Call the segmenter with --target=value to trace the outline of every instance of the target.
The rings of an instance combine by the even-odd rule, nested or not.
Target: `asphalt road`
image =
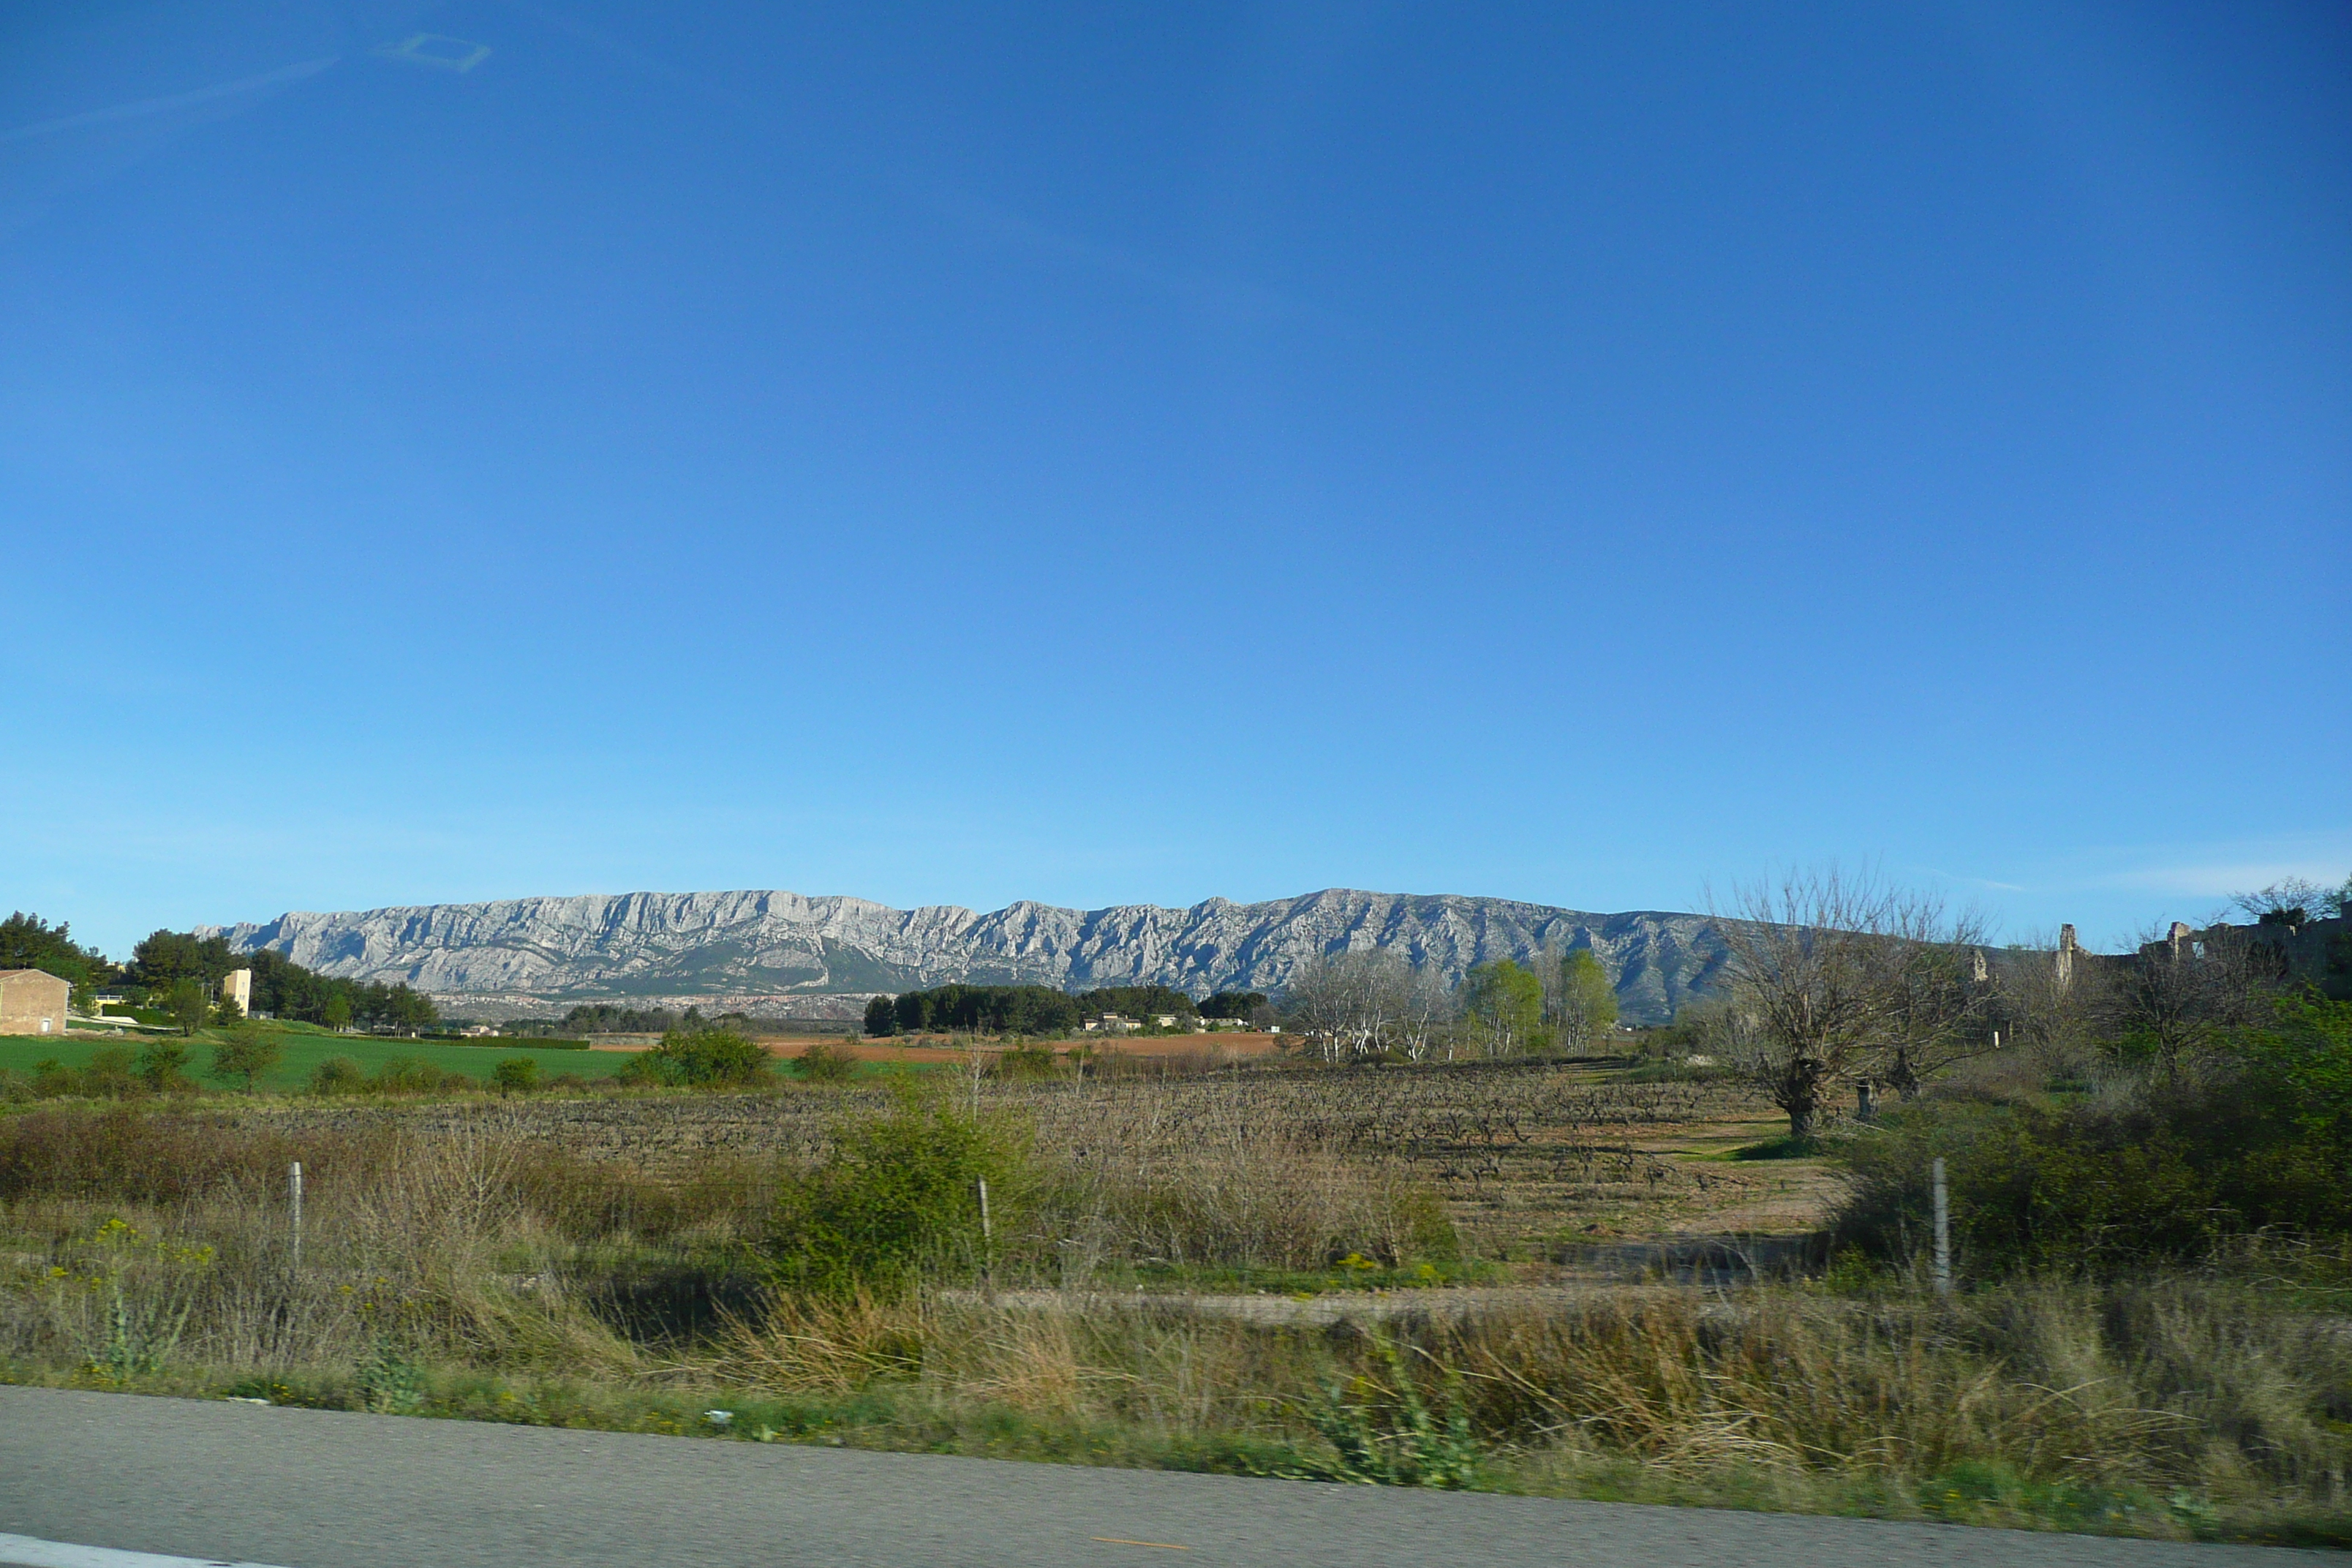
[[[1137,1568],[1244,1564],[1341,1568],[1607,1564],[1611,1568],[1907,1568],[1911,1564],[2219,1568],[2259,1563],[2272,1568],[2325,1554],[2137,1542],[1901,1523],[1453,1494],[549,1429],[0,1386],[0,1534],[104,1548],[301,1568],[553,1568],[592,1563],[634,1568],[772,1568],[781,1564]],[[0,1544],[0,1563],[37,1555]]]

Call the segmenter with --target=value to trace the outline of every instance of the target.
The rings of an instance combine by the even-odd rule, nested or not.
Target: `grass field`
[[[353,1035],[335,1035],[299,1025],[270,1030],[284,1047],[278,1068],[264,1080],[268,1087],[285,1089],[305,1087],[319,1063],[332,1056],[349,1057],[372,1075],[383,1062],[397,1058],[422,1060],[445,1072],[455,1071],[486,1080],[498,1061],[519,1056],[538,1061],[542,1080],[565,1072],[591,1080],[610,1077],[630,1059],[626,1053],[530,1047],[525,1041],[500,1040],[477,1047]],[[65,1037],[0,1037],[0,1068],[29,1074],[37,1062],[53,1058],[69,1067],[81,1068],[100,1049],[124,1047],[135,1055],[151,1039],[178,1037],[129,1036],[115,1037],[78,1032]],[[210,1057],[211,1037],[202,1033],[189,1041],[192,1074],[201,1081]]]

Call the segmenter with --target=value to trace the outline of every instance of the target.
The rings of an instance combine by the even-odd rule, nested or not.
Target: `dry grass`
[[[386,1364],[414,1373],[414,1408],[670,1430],[715,1400],[791,1431],[850,1431],[865,1441],[1297,1473],[1334,1473],[1333,1430],[1407,1443],[1411,1404],[1461,1416],[1486,1483],[1528,1489],[1976,1517],[2161,1533],[2255,1531],[2343,1516],[2352,1447],[2352,1330],[2286,1294],[2214,1278],[2022,1281],[1944,1304],[1895,1280],[1716,1292],[1659,1288],[1502,1300],[1475,1310],[1328,1328],[1224,1318],[1163,1296],[1108,1302],[1094,1285],[1135,1263],[1301,1268],[1344,1251],[1409,1259],[1443,1238],[1431,1168],[1463,1149],[1543,1150],[1692,1117],[1705,1085],[1594,1100],[1570,1081],[1518,1075],[1548,1100],[1513,1109],[1509,1075],[1490,1074],[1425,1095],[1337,1092],[1327,1080],[1144,1080],[987,1089],[990,1103],[1031,1118],[1041,1170],[1034,1233],[1002,1253],[1050,1291],[997,1302],[976,1291],[826,1302],[763,1295],[741,1269],[780,1187],[824,1142],[803,1109],[856,1114],[873,1101],[852,1093],[793,1102],[787,1155],[713,1156],[683,1179],[568,1158],[536,1138],[529,1108],[446,1121],[385,1120],[335,1131],[47,1109],[0,1122],[0,1361],[15,1377],[195,1390],[266,1385],[275,1396],[394,1408],[378,1385]],[[283,1170],[297,1156],[310,1175],[302,1268],[292,1268]],[[643,1310],[663,1289],[694,1310]]]
[[[2248,1518],[2342,1516],[2347,1505],[2346,1401],[2352,1398],[2352,1334],[2236,1285],[2174,1279],[2101,1289],[2063,1280],[2034,1280],[1953,1305],[1906,1295],[1856,1301],[1800,1288],[1766,1288],[1731,1299],[1658,1289],[1391,1326],[1411,1377],[1433,1409],[1458,1401],[1483,1448],[1489,1478],[1553,1490],[1612,1465],[1638,1465],[1652,1490],[1675,1483],[1698,1491],[1733,1477],[1780,1498],[1869,1495],[1951,1513],[1937,1488],[1951,1479],[1972,1504],[2041,1502],[2082,1524],[2156,1498],[2180,1505],[2126,1524],[2163,1533],[2232,1510]],[[1311,1332],[1192,1314],[1164,1304],[1003,1307],[939,1302],[790,1309],[733,1327],[702,1368],[709,1380],[783,1395],[898,1385],[936,1405],[987,1403],[1063,1422],[1135,1425],[1192,1437],[1223,1430],[1305,1443],[1331,1389],[1394,1382],[1368,1331]]]

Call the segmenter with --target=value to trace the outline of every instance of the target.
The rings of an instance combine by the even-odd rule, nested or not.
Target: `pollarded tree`
[[[1718,1050],[1788,1116],[1792,1137],[1809,1137],[1824,1108],[1843,1085],[1869,1073],[1885,1006],[1882,931],[1889,921],[1893,899],[1866,876],[1849,877],[1833,866],[1737,889],[1729,911],[1717,910],[1717,927],[1728,953],[1724,974],[1730,995]]]
[[[1843,1087],[1853,1087],[1865,1117],[1875,1088],[1885,1087],[1907,1100],[1938,1070],[1993,1048],[2000,1000],[1983,948],[1982,922],[1971,913],[1952,914],[1937,897],[1885,886],[1868,875],[1850,876],[1832,867],[1740,890],[1731,917],[1718,923],[1729,957],[1726,971],[1731,1004],[1725,1026],[1725,1053],[1790,1116],[1792,1136],[1807,1136],[1828,1101]]]

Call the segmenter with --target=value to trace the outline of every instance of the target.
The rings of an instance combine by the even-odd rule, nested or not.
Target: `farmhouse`
[[[32,968],[0,971],[0,1035],[60,1035],[65,1032],[70,985],[66,980]]]

